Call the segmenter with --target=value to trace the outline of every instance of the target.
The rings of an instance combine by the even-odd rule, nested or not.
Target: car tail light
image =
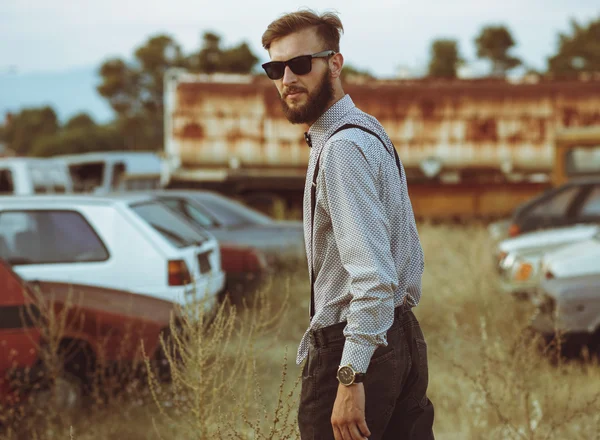
[[[515,237],[521,234],[520,227],[516,224],[512,223],[509,227],[508,232],[509,237]]]
[[[533,266],[529,263],[520,263],[518,267],[514,277],[516,281],[527,281],[531,277],[533,270]]]
[[[184,260],[169,260],[168,263],[168,286],[179,286],[186,285],[191,283],[191,278],[190,273],[186,264]]]

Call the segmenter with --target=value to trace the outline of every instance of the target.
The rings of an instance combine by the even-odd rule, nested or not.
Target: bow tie
[[[304,135],[305,140],[308,146],[312,148],[312,141],[308,132],[305,132]]]

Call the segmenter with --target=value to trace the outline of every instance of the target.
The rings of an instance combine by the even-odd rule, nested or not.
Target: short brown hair
[[[267,28],[262,37],[262,45],[268,51],[273,41],[291,34],[308,28],[315,27],[318,35],[325,44],[324,50],[333,50],[339,53],[339,45],[340,37],[343,32],[343,27],[340,19],[335,13],[329,12],[319,15],[315,11],[309,10],[301,10],[297,12],[287,13],[271,23]]]

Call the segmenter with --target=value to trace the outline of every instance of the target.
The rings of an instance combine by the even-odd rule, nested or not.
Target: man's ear
[[[331,57],[329,61],[331,74],[332,78],[336,79],[340,77],[342,70],[344,62],[344,59],[342,54],[341,53],[337,53]]]

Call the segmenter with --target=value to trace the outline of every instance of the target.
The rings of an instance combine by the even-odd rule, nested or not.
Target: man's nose
[[[294,83],[297,81],[297,77],[288,66],[285,66],[283,80],[283,85],[289,85]]]

